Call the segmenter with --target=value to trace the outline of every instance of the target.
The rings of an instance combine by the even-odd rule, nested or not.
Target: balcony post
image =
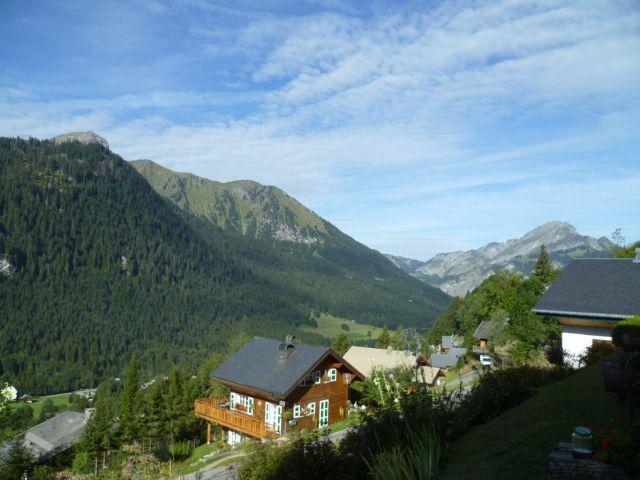
[[[207,445],[209,445],[211,441],[211,423],[207,422]]]

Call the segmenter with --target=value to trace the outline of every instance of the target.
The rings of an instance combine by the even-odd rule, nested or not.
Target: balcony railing
[[[274,436],[274,431],[262,421],[246,413],[229,409],[229,398],[209,399],[211,398],[202,398],[195,401],[195,415],[208,421],[253,437],[262,439]]]
[[[480,354],[488,354],[489,352],[489,348],[487,347],[483,347],[476,345],[475,344],[472,348],[473,353]]]

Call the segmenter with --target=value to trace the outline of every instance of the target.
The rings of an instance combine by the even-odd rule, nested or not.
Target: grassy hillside
[[[450,298],[439,290],[424,284],[396,268],[381,254],[357,242],[280,190],[249,181],[222,183],[209,180],[190,174],[172,172],[149,160],[130,162],[146,178],[156,191],[173,202],[206,238],[219,236],[221,232],[232,237],[236,248],[240,249],[243,258],[257,271],[279,284],[287,291],[306,299],[316,313],[325,313],[376,326],[412,325],[426,331],[450,302]]]
[[[326,314],[321,314],[318,318],[314,319],[318,326],[305,325],[301,327],[302,331],[316,334],[328,339],[332,339],[341,333],[345,333],[350,340],[362,340],[377,339],[382,332],[382,328],[370,325],[355,322],[351,320]],[[349,330],[343,329],[345,324]]]
[[[610,428],[618,397],[614,394],[606,393],[603,388],[602,366],[598,365],[577,372],[565,379],[542,388],[536,396],[483,425],[474,428],[453,444],[447,456],[452,459],[439,478],[446,480],[462,480],[515,478],[524,480],[545,478],[547,455],[558,441],[570,441],[572,428],[584,421],[598,428]]]

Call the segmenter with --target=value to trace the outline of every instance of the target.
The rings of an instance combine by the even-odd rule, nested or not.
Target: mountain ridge
[[[509,239],[504,242],[492,242],[478,249],[441,253],[424,262],[386,254],[388,258],[397,266],[413,276],[441,289],[452,296],[462,296],[477,286],[486,278],[497,271],[505,268],[520,271],[525,274],[530,273],[540,248],[544,244],[550,254],[552,261],[560,266],[566,265],[570,259],[580,256],[606,256],[613,245],[605,236],[598,239],[579,234],[573,225],[562,221],[551,221],[537,227],[520,237]]]

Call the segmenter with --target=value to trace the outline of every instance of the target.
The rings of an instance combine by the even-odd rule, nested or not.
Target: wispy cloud
[[[250,1],[224,5],[206,0],[158,1],[154,8],[118,3],[104,5],[112,17],[123,11],[142,26],[130,40],[124,28],[112,28],[83,9],[83,32],[92,38],[85,45],[92,59],[104,54],[105,62],[79,61],[84,68],[77,83],[61,73],[63,61],[78,47],[78,38],[70,33],[69,50],[53,53],[53,61],[41,67],[51,80],[33,80],[24,64],[8,62],[0,75],[0,130],[5,134],[47,136],[74,129],[95,129],[108,138],[113,149],[127,158],[151,158],[167,166],[221,180],[247,178],[278,185],[368,245],[423,259],[443,249],[479,246],[482,242],[518,235],[544,221],[559,218],[574,222],[585,233],[602,235],[621,225],[630,237],[639,237],[640,189],[632,189],[640,154],[640,33],[640,11],[630,4],[589,1],[509,1],[488,3],[444,2],[435,8],[395,3],[356,4],[325,2],[261,3],[259,12]],[[101,48],[103,42],[116,36],[118,41]]]

